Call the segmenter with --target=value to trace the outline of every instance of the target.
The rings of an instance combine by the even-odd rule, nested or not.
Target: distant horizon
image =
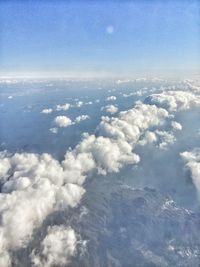
[[[157,78],[170,79],[179,78],[181,79],[199,77],[200,79],[200,74],[199,70],[189,71],[191,72],[176,70],[173,72],[160,73],[158,72],[134,72],[125,74],[104,72],[63,72],[9,72],[1,72],[0,75],[0,79],[78,79],[131,79],[145,78],[148,79]]]

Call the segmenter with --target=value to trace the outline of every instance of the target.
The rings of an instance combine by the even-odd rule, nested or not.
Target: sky
[[[165,1],[161,0],[115,1],[108,0],[100,1],[64,1],[58,0],[28,1],[0,0],[0,71],[4,74],[24,74],[29,73],[67,75],[94,74],[107,75],[127,75],[153,73],[196,72],[200,71],[200,2],[195,0],[183,0]]]

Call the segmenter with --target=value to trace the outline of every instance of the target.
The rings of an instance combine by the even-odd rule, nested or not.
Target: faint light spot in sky
[[[113,34],[114,30],[114,27],[112,25],[108,25],[110,26],[107,26],[106,31],[108,34]]]

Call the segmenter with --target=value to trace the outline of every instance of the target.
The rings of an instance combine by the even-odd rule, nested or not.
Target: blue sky
[[[162,0],[130,1],[63,1],[59,0],[29,1],[5,1],[1,0],[0,5],[0,55],[1,59],[0,68],[2,72],[7,73],[13,72],[22,73],[36,72],[41,73],[105,73],[124,74],[156,72],[161,73],[179,71],[187,72],[198,71],[200,67],[200,1],[186,1],[182,0],[166,1]]]

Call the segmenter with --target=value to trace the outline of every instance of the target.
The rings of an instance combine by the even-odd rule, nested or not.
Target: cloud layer
[[[117,172],[127,164],[138,164],[141,157],[135,153],[136,146],[156,143],[161,148],[165,148],[175,141],[175,131],[182,129],[182,125],[174,120],[174,115],[176,111],[186,110],[200,105],[199,96],[192,93],[178,90],[170,90],[157,94],[153,94],[146,98],[144,102],[137,102],[133,108],[119,113],[117,117],[103,117],[94,134],[84,134],[80,143],[76,145],[74,149],[66,151],[64,159],[60,162],[48,154],[20,153],[11,154],[6,151],[0,153],[0,180],[1,184],[0,205],[0,266],[8,267],[12,265],[12,253],[28,245],[32,238],[36,229],[40,228],[45,220],[56,211],[65,212],[79,204],[85,191],[83,185],[87,176],[93,173],[104,175]],[[41,242],[39,251],[34,250],[30,256],[35,266],[61,266],[67,264],[70,258],[76,251],[77,235],[70,226],[49,226],[47,234]],[[185,152],[181,154],[192,174],[193,181],[198,190],[200,190],[199,173],[199,151]],[[74,122],[66,116],[57,116],[54,121],[58,127],[65,127],[89,118],[86,114],[76,117]],[[70,107],[65,105],[57,106],[58,110],[65,110]],[[106,99],[110,101],[116,100],[116,97],[112,96]],[[83,104],[77,102],[77,107]]]

